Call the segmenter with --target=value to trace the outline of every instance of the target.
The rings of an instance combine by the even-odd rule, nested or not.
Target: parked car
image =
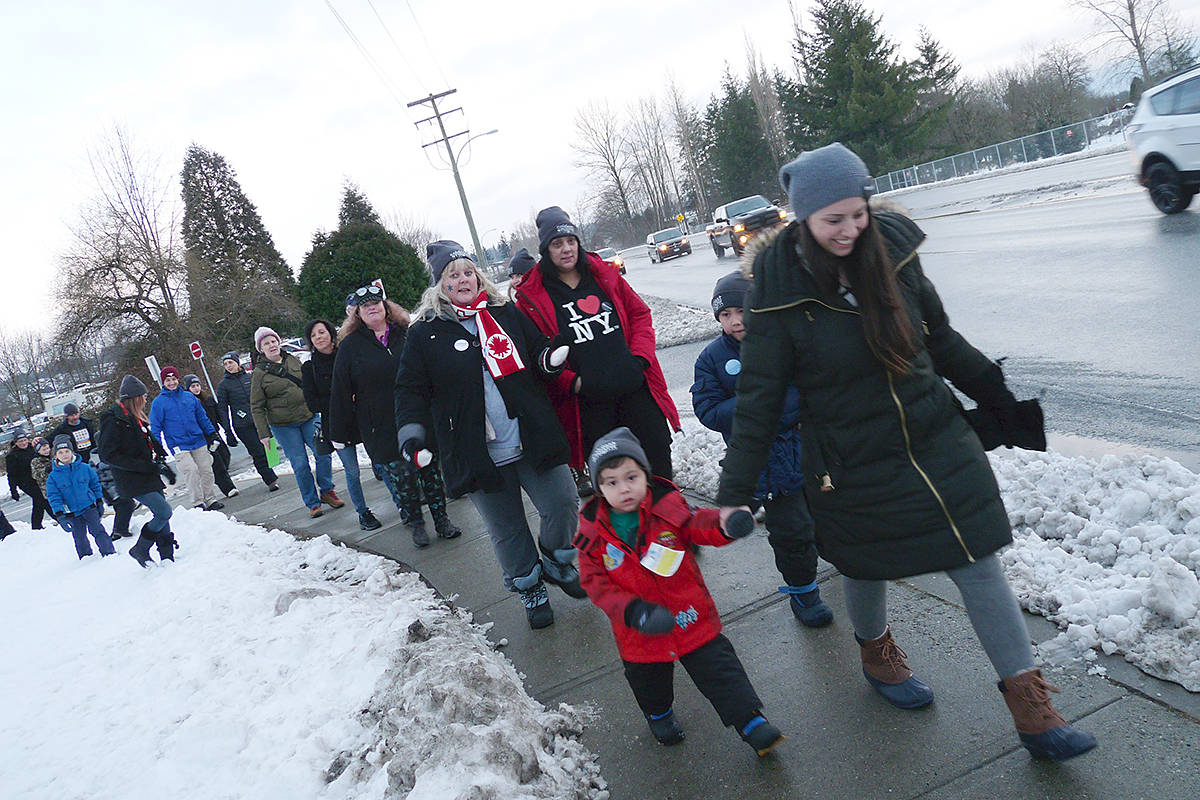
[[[1169,77],[1144,92],[1126,131],[1137,178],[1148,189],[1151,202],[1164,214],[1178,213],[1187,208],[1200,187],[1200,64]]]
[[[282,351],[291,353],[297,357],[302,364],[311,359],[311,354],[303,340],[299,338],[290,338],[283,341],[280,346]]]
[[[656,261],[661,262],[670,257],[692,254],[692,248],[686,235],[676,226],[651,233],[646,239],[646,246],[649,258],[652,264]]]
[[[621,275],[626,273],[626,268],[624,260],[620,254],[613,248],[600,248],[597,252],[600,258],[617,266]]]

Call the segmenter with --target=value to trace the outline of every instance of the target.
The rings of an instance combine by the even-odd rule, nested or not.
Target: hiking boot
[[[1044,680],[1040,669],[1033,669],[998,682],[998,687],[1003,695],[1022,743],[1034,758],[1060,761],[1068,759],[1094,748],[1097,743],[1093,735],[1071,727],[1051,704],[1049,693],[1060,691]]]
[[[438,537],[444,539],[453,539],[461,536],[462,531],[453,524],[444,512],[442,514],[433,514],[435,529]]]
[[[423,520],[418,520],[410,525],[413,544],[418,548],[426,548],[430,543],[430,539],[426,531]]]
[[[740,737],[754,749],[759,757],[765,756],[785,738],[780,730],[766,720],[760,713],[749,721],[739,732]]]
[[[542,574],[543,580],[557,586],[569,596],[576,599],[583,599],[587,597],[586,591],[581,587],[579,573],[575,564],[568,561],[560,561],[551,554],[544,553],[542,561]],[[568,554],[574,555],[574,549],[568,549],[564,551],[556,551],[555,554]]]
[[[927,705],[933,701],[934,695],[930,687],[916,679],[906,662],[907,655],[893,639],[889,627],[879,639],[865,641],[855,635],[861,649],[862,668],[864,675],[873,688],[894,706],[904,709],[916,709]]]
[[[549,602],[548,595],[544,583],[540,580],[530,588],[525,590],[519,590],[520,599],[525,608],[528,622],[531,629],[539,629],[547,627],[554,623],[554,614]]]
[[[577,488],[577,493],[580,498],[586,498],[594,495],[594,489],[586,469],[579,469],[571,468],[571,472]]]
[[[655,739],[664,746],[672,746],[678,744],[684,740],[685,734],[674,715],[672,708],[660,716],[647,716],[648,724]]]
[[[824,627],[833,621],[833,613],[831,609],[822,599],[814,582],[802,587],[781,587],[780,591],[789,594],[789,602],[792,613],[804,626],[812,628]],[[810,589],[807,591],[799,590]]]
[[[317,518],[322,516],[323,512],[320,505],[316,505],[310,509],[310,518]]]
[[[381,524],[369,509],[359,515],[360,527],[363,530],[375,530],[381,528]]]
[[[320,493],[320,498],[323,503],[327,504],[333,508],[340,508],[344,505],[344,501],[341,500],[333,489],[330,489]]]
[[[272,483],[267,486],[269,492],[277,492],[280,488],[278,483]]]
[[[218,501],[214,501],[206,506],[206,510],[213,511],[218,511],[224,509],[224,504]]]

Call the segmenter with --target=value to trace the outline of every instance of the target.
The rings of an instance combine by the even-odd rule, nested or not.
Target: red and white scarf
[[[488,295],[482,290],[470,305],[464,306],[453,304],[458,319],[463,320],[475,317],[483,357],[493,379],[504,377],[523,370],[525,366],[513,341],[489,313],[487,309]]]

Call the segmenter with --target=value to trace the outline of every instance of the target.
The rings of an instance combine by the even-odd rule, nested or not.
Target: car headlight
[[[745,230],[745,224],[739,223],[734,226],[734,231],[739,233]]]
[[[682,245],[686,245],[688,244],[688,240],[686,237],[681,240],[680,244]]]
[[[660,244],[658,248],[661,251],[665,251],[669,249],[669,245],[665,244]]]
[[[786,211],[781,209],[780,211],[779,209],[779,216],[781,220],[786,219],[787,215]]]
[[[744,245],[748,242],[750,237],[746,235],[743,235],[739,237],[739,243]]]

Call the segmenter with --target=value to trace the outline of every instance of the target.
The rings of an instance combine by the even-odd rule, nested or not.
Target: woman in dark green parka
[[[933,692],[913,675],[886,622],[886,580],[944,570],[960,589],[969,617],[1000,678],[1000,686],[1023,743],[1035,757],[1065,759],[1094,747],[1094,737],[1070,727],[1049,702],[1050,687],[1035,668],[1029,636],[1019,607],[994,553],[1011,541],[1011,530],[995,479],[978,436],[966,422],[944,377],[1000,422],[1008,444],[1016,440],[1020,411],[998,367],[952,328],[932,284],[924,275],[916,252],[925,234],[902,213],[872,211],[867,204],[873,186],[864,162],[844,146],[835,144],[802,154],[780,172],[797,220],[744,259],[753,273],[735,415],[718,494],[725,515],[752,500],[789,385],[799,388],[806,487],[821,555],[843,573],[848,614],[860,645],[864,676],[881,695],[900,708],[918,708],[933,701]]]

